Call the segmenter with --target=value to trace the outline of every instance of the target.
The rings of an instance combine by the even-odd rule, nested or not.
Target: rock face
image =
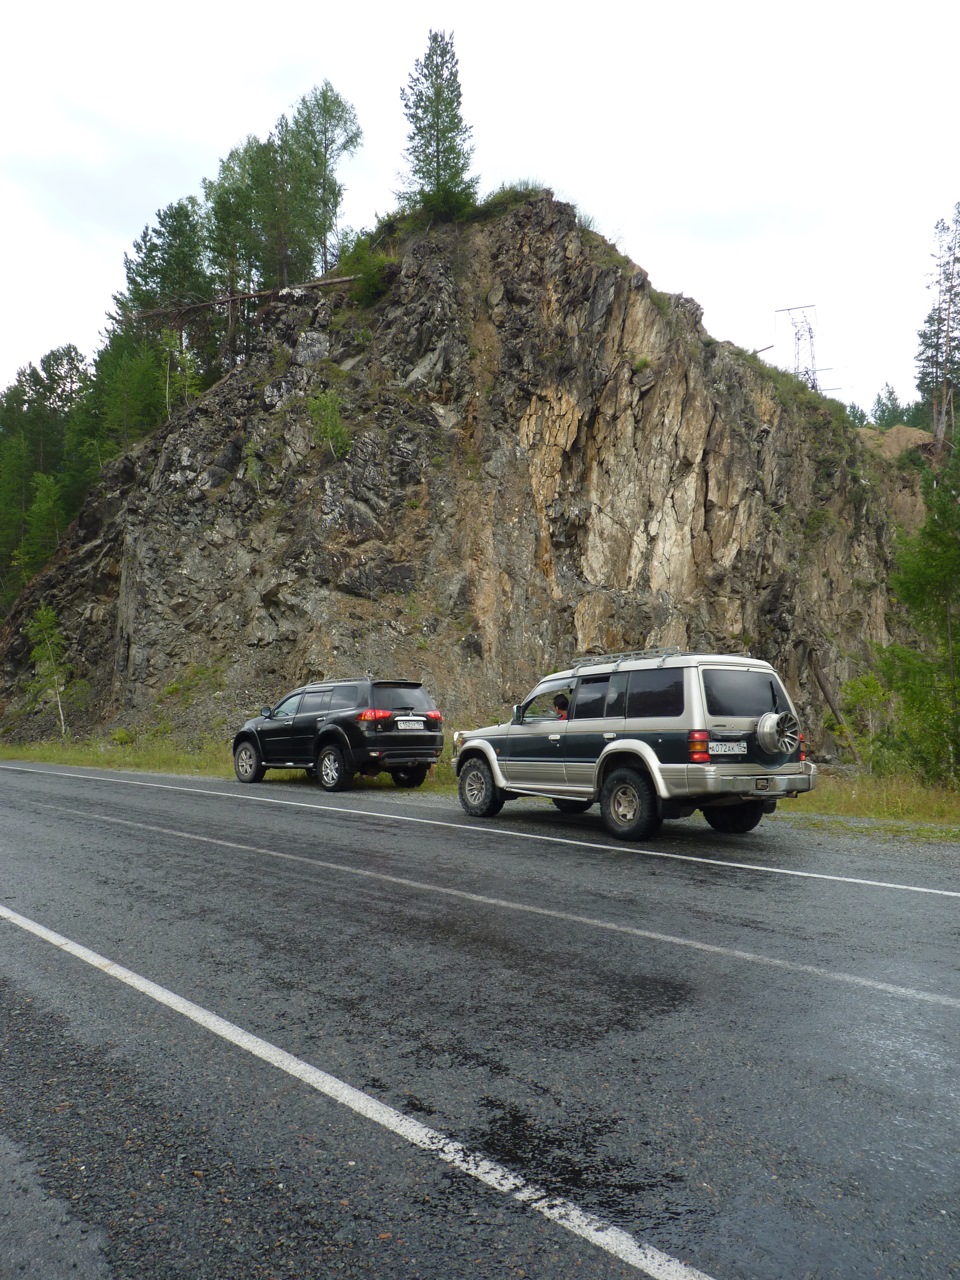
[[[888,642],[899,626],[886,589],[895,520],[914,526],[923,514],[915,481],[866,451],[836,405],[704,332],[694,301],[657,294],[642,271],[578,225],[573,210],[545,193],[492,221],[440,228],[401,245],[388,292],[372,308],[355,307],[342,286],[289,291],[263,311],[259,350],[200,400],[107,469],[55,562],[27,589],[0,636],[0,706],[13,739],[38,732],[43,718],[20,712],[28,659],[22,624],[42,599],[56,610],[90,694],[82,725],[166,723],[173,730],[229,735],[243,717],[303,679],[365,671],[426,679],[452,726],[500,713],[543,673],[582,653],[667,645],[750,652],[773,661],[785,675],[816,745],[824,706],[814,667],[839,686],[873,642]]]

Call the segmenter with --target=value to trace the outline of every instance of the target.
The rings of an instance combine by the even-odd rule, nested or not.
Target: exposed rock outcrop
[[[426,678],[452,723],[495,711],[524,693],[539,674],[583,652],[665,645],[755,652],[781,667],[817,740],[823,703],[807,659],[812,648],[835,685],[847,677],[872,642],[888,642],[898,625],[886,590],[895,520],[914,525],[922,515],[915,478],[868,453],[835,404],[705,333],[696,303],[652,290],[646,274],[578,225],[572,208],[543,195],[492,221],[442,228],[406,243],[388,293],[372,308],[359,310],[341,288],[292,290],[263,311],[260,349],[205,396],[107,469],[56,560],[25,593],[0,637],[0,695],[8,731],[27,735],[38,722],[18,715],[28,655],[21,625],[42,597],[55,608],[91,690],[88,723],[168,721],[172,728],[213,726],[225,736],[255,706],[303,678],[362,670]]]

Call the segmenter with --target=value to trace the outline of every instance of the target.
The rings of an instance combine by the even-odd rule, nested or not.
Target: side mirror
[[[521,710],[521,704],[514,704],[512,711],[512,724],[520,724],[522,719]]]
[[[272,714],[272,708],[269,706],[263,706],[260,710],[260,715],[265,718],[270,718]]]

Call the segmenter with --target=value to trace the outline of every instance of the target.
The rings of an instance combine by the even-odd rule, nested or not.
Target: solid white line
[[[887,882],[864,878],[812,872],[646,849],[627,843],[612,844],[580,840],[568,837],[527,832],[489,825],[480,825],[312,802],[298,801],[229,791],[223,792],[201,787],[188,787],[113,776],[0,764],[0,770],[40,774],[187,793],[257,803],[309,809],[349,816],[359,816],[478,833],[488,836],[501,835],[520,840],[553,843],[577,848],[627,854],[633,856],[698,864],[716,868],[747,870],[770,875],[798,878],[960,899],[960,892],[896,882]]]
[[[302,855],[298,855],[111,816],[39,802],[36,807],[70,814],[92,822],[109,823],[178,839],[211,845],[241,853],[258,855],[381,882],[515,912],[524,913],[630,936],[646,940],[837,982],[897,997],[954,1008],[960,1008],[960,998],[895,985],[843,972],[652,931],[600,919],[481,894]]]
[[[711,1280],[706,1274],[688,1266],[562,1198],[550,1195],[545,1189],[518,1176],[505,1167],[470,1150],[440,1132],[406,1116],[374,1098],[192,1002],[29,919],[0,905],[0,918],[45,941],[190,1020],[224,1040],[283,1071],[355,1113],[375,1123],[494,1190],[507,1195],[607,1253],[632,1266],[656,1280]]]

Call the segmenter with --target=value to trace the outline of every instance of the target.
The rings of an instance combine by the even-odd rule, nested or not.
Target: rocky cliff
[[[750,652],[772,660],[784,673],[816,743],[824,716],[817,666],[838,686],[873,642],[887,642],[897,625],[886,588],[895,523],[915,525],[921,514],[915,483],[863,447],[838,406],[705,332],[695,302],[653,290],[645,273],[578,224],[573,209],[543,194],[490,221],[442,227],[397,244],[388,290],[374,306],[358,308],[343,285],[288,291],[264,310],[257,352],[196,403],[106,469],[56,560],[26,591],[0,636],[0,707],[6,732],[15,738],[40,732],[45,718],[21,711],[28,656],[21,625],[42,599],[55,608],[90,697],[75,725],[164,723],[184,733],[210,729],[226,738],[244,716],[304,678],[368,671],[426,679],[452,725],[495,713],[527,691],[538,675],[582,653],[665,645]]]

